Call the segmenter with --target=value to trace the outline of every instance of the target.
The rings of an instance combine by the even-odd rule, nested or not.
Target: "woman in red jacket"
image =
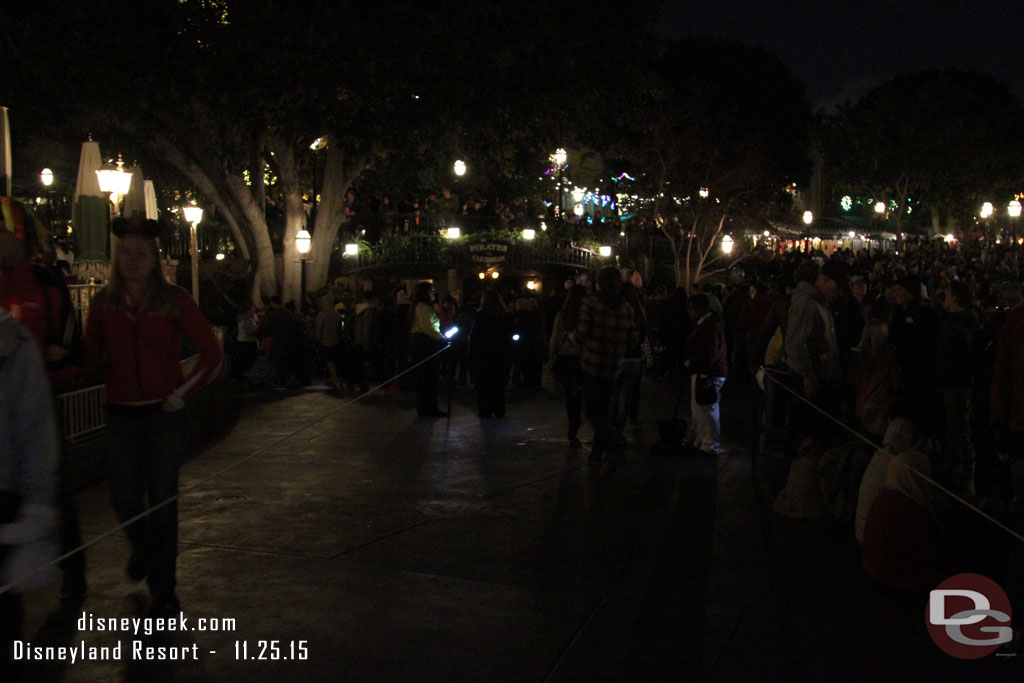
[[[187,445],[188,426],[183,406],[216,372],[222,358],[222,350],[203,315],[186,291],[164,281],[156,238],[160,228],[155,221],[127,221],[119,218],[111,229],[122,239],[113,259],[109,284],[97,294],[90,308],[84,343],[89,367],[103,367],[106,387],[107,427],[112,502],[122,523],[170,500],[126,528],[132,550],[127,569],[129,577],[137,582],[146,577],[152,598],[150,613],[155,616],[175,615],[180,607],[176,596],[177,504],[179,462]],[[181,368],[181,343],[184,336],[198,353],[198,361],[186,377]]]

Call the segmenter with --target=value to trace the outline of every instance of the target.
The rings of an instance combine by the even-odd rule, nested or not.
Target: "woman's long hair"
[[[641,335],[646,334],[647,324],[646,312],[643,305],[639,290],[631,282],[625,282],[620,286],[624,301],[629,304],[633,310],[635,324]]]
[[[565,300],[561,309],[563,328],[567,331],[575,330],[578,324],[583,301],[587,295],[587,290],[584,286],[576,284],[572,286],[569,290]]]
[[[173,286],[167,282],[160,264],[159,248],[156,239],[145,234],[134,232],[125,235],[122,240],[137,238],[140,245],[144,245],[154,265],[147,277],[143,299],[134,303],[139,310],[155,310],[166,312],[173,306]],[[111,263],[109,283],[96,295],[98,302],[115,308],[123,308],[126,300],[126,287],[119,268],[121,250],[119,247],[115,252]]]
[[[417,284],[410,302],[407,318],[407,325],[412,326],[416,319],[416,310],[421,303],[430,306],[433,311],[433,303],[431,297],[432,287],[432,283],[427,281],[422,281]]]

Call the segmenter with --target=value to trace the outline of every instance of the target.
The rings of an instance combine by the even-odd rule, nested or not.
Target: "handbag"
[[[695,386],[695,399],[697,404],[703,406],[712,405],[718,401],[718,393],[714,383],[714,378],[707,375],[697,375]]]

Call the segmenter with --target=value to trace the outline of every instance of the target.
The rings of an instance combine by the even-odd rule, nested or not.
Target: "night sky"
[[[809,98],[816,108],[856,97],[897,74],[933,68],[954,67],[985,72],[1009,84],[1016,96],[1024,100],[1024,4],[1017,0],[976,0],[924,2],[920,0],[864,0],[860,2],[813,2],[737,0],[717,0],[713,2],[688,2],[684,0],[667,0],[662,25],[667,37],[702,35],[735,40],[761,47],[774,54],[806,84]]]

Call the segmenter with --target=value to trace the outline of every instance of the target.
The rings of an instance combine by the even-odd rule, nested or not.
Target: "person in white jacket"
[[[58,437],[46,373],[36,344],[30,333],[5,310],[0,308],[0,643],[3,649],[0,655],[0,680],[18,680],[12,649],[14,640],[20,639],[24,615],[22,594],[44,584],[56,574],[52,561],[56,558],[59,539],[55,504],[58,455]]]

